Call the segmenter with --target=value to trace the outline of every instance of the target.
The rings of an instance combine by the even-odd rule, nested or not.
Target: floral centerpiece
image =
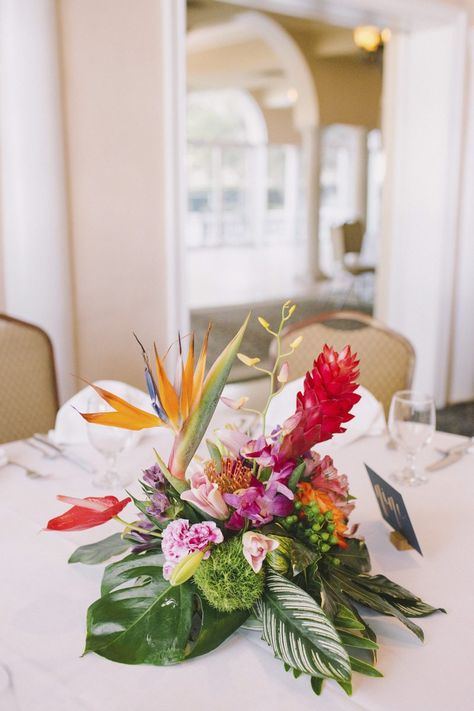
[[[276,358],[272,371],[262,368],[259,360],[239,353],[246,322],[205,375],[208,332],[195,364],[194,339],[190,339],[186,358],[179,338],[175,381],[171,381],[155,347],[156,376],[142,345],[146,381],[154,413],[142,411],[98,386],[92,386],[112,408],[110,412],[82,414],[88,422],[131,429],[166,427],[173,431],[173,445],[167,464],[156,451],[156,463],[142,474],[143,498],[106,496],[81,499],[57,497],[73,507],[48,523],[49,530],[81,530],[115,519],[123,530],[95,544],[82,546],[70,557],[70,562],[99,563],[126,552],[126,556],[106,566],[99,599],[88,608],[86,650],[115,661],[130,664],[170,665],[211,652],[242,626],[257,630],[289,672],[308,675],[313,691],[320,695],[324,681],[332,678],[350,695],[352,672],[381,677],[375,665],[377,645],[375,633],[361,614],[361,606],[397,619],[422,640],[423,631],[412,619],[432,614],[437,610],[384,576],[370,574],[370,559],[364,540],[355,536],[357,526],[348,525],[354,505],[346,476],[337,471],[330,456],[322,457],[312,448],[342,432],[357,400],[358,361],[348,345],[339,354],[327,345],[314,362],[296,399],[295,410],[281,425],[267,433],[266,416],[270,404],[288,380],[288,360],[302,339],[293,340],[287,353],[282,353],[281,332],[296,307],[284,303],[280,324],[274,331],[266,320],[259,317],[260,325],[276,339]],[[262,413],[246,408],[247,398],[234,402],[223,398],[229,408],[250,412],[261,421],[259,433],[228,426],[215,431],[206,442],[208,455],[198,454],[235,357],[269,377],[269,396]],[[124,521],[120,515],[132,498],[137,511],[132,521]]]

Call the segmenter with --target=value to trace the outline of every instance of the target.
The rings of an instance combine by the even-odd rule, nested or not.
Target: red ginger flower
[[[312,371],[308,371],[305,378],[303,391],[297,394],[296,414],[290,419],[292,422],[289,433],[284,437],[280,452],[286,459],[295,458],[302,455],[318,443],[330,439],[334,434],[345,432],[342,424],[354,418],[349,412],[361,397],[354,392],[358,385],[355,379],[359,376],[357,355],[351,353],[351,348],[347,345],[339,354],[332,348],[325,345],[322,352],[314,362]]]
[[[72,508],[67,511],[63,514],[50,520],[46,527],[49,530],[83,530],[97,526],[108,521],[120,513],[131,500],[128,496],[120,502],[115,496],[77,498],[58,495],[57,499],[66,503],[73,504]]]

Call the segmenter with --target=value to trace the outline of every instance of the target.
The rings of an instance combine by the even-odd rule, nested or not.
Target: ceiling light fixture
[[[391,33],[388,28],[381,30],[377,27],[373,25],[357,26],[353,31],[353,37],[355,45],[358,47],[369,53],[375,53],[384,46],[382,45],[390,40]]]

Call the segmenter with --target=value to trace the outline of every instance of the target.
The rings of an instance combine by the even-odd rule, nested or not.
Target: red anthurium
[[[297,407],[293,425],[283,440],[279,453],[286,459],[295,458],[302,455],[317,443],[330,439],[334,434],[346,431],[341,425],[353,418],[349,411],[360,400],[360,396],[354,393],[358,385],[355,379],[359,376],[357,355],[351,353],[350,346],[346,346],[339,354],[325,344],[322,352],[314,362],[312,371],[308,371],[305,378],[303,391],[297,394]]]
[[[94,527],[102,524],[108,521],[120,513],[131,500],[129,497],[120,501],[114,496],[77,498],[58,495],[57,499],[66,503],[73,504],[71,508],[63,514],[50,520],[46,527],[49,530],[82,530]]]

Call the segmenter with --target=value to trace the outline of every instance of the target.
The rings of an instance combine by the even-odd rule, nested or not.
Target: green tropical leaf
[[[350,655],[350,662],[352,670],[354,671],[368,676],[380,678],[383,677],[383,674],[370,664]]]
[[[446,612],[443,608],[436,608],[422,601],[419,597],[382,575],[371,576],[366,574],[357,576],[357,582],[366,588],[379,594],[386,599],[401,612],[408,617],[420,617],[427,616],[439,611]]]
[[[357,610],[351,603],[350,599],[342,592],[338,584],[321,577],[322,584],[324,592],[324,600],[328,599],[332,600],[332,605],[336,612],[332,617],[335,625],[338,630],[357,629],[361,632],[362,636],[374,642],[377,640],[375,633],[361,616]],[[372,662],[376,662],[376,651],[367,650]]]
[[[211,458],[214,464],[214,466],[217,472],[220,473],[222,468],[222,456],[220,451],[216,444],[210,440],[206,438],[206,444]]]
[[[348,696],[352,696],[352,684],[350,681],[348,682],[337,680],[337,682],[339,685],[345,692]]]
[[[150,552],[151,553],[132,554],[119,561],[109,564],[105,569],[103,576],[101,587],[101,596],[111,592],[116,588],[125,583],[144,577],[162,577],[161,567],[164,559],[162,553]]]
[[[155,554],[130,555],[125,560],[107,567],[103,585],[105,594],[89,607],[87,621],[88,632],[85,652],[94,652],[109,659],[129,664],[148,663],[158,665],[172,664],[210,652],[240,627],[248,615],[248,611],[238,611],[231,613],[222,613],[211,607],[200,595],[191,581],[179,586],[171,586],[163,577],[161,564],[162,556]]]
[[[320,554],[310,549],[302,543],[291,537],[271,534],[270,537],[279,542],[278,548],[268,554],[266,559],[269,566],[277,572],[283,574],[287,573],[291,566],[292,575],[295,576],[304,571],[307,567],[315,562],[320,558]]]
[[[446,613],[445,608],[436,608],[420,600],[414,601],[408,601],[392,600],[391,604],[398,609],[401,613],[407,617],[423,617],[428,616],[436,612]]]
[[[145,515],[147,519],[151,522],[156,529],[162,530],[168,523],[168,521],[161,522],[151,515],[149,511],[150,505],[151,505],[149,501],[143,501],[134,497],[128,490],[127,492],[128,496],[132,499],[133,503],[138,510]]]
[[[123,539],[121,533],[116,533],[104,539],[94,543],[81,546],[75,550],[69,558],[68,563],[75,563],[79,562],[85,564],[92,565],[101,563],[115,556],[123,553],[130,548],[132,542]]]
[[[340,571],[333,573],[332,578],[348,596],[360,604],[387,615],[396,617],[422,641],[424,640],[424,634],[422,629],[401,613],[398,609],[385,599],[376,593],[367,590],[363,587],[357,584],[357,577],[351,578]]]
[[[369,553],[366,544],[362,539],[350,538],[345,540],[349,546],[345,549],[341,548],[337,551],[337,556],[340,560],[342,565],[358,573],[366,573],[370,571],[371,566]]]
[[[279,543],[277,548],[267,553],[266,560],[267,565],[275,571],[283,575],[287,573],[290,567],[290,552],[292,539],[286,536],[281,536],[274,535],[269,536]]]
[[[321,695],[324,682],[324,678],[322,677],[312,676],[311,679],[311,686],[314,693],[319,696]]]
[[[351,647],[361,649],[374,650],[378,649],[378,644],[375,642],[362,636],[357,635],[349,633],[344,631],[338,630],[339,636],[343,645],[347,647]]]
[[[210,606],[202,596],[198,593],[197,589],[193,586],[196,596],[199,600],[200,610],[201,624],[198,636],[196,641],[190,648],[187,657],[192,658],[205,654],[213,650],[238,629],[239,629],[249,616],[249,610],[238,610],[233,612],[225,613],[221,612]]]
[[[351,610],[345,605],[340,605],[337,609],[336,615],[333,621],[336,627],[345,630],[349,629],[363,631],[365,628],[365,624],[360,622]]]
[[[184,473],[182,479],[175,477],[165,463],[155,448],[154,451],[155,457],[162,472],[165,477],[174,490],[180,494],[184,491],[189,488],[189,484],[184,478]],[[175,438],[175,444],[177,439]],[[186,470],[184,468],[183,472]]]
[[[203,438],[207,429],[229,375],[234,360],[239,350],[250,315],[250,313],[237,333],[218,357],[210,369],[205,379],[199,403],[191,412],[182,429],[175,438],[169,465],[169,471],[172,477],[178,477],[178,482],[184,477],[184,473]],[[177,488],[175,483],[169,478],[167,473],[163,470],[169,481]]]
[[[303,461],[294,469],[288,481],[288,487],[291,491],[295,492],[298,483],[306,468],[306,463]]]
[[[416,601],[421,599],[409,591],[380,574],[376,575],[361,574],[357,576],[357,582],[364,587],[377,593],[386,596],[403,600],[407,600]]]
[[[173,587],[162,577],[161,568],[155,568],[155,573],[148,584],[118,589],[103,596],[89,607],[87,618],[87,635],[85,652],[94,652],[108,659],[128,664],[144,664],[166,665],[183,661],[191,631],[193,599],[193,590],[189,584]]]
[[[345,680],[350,680],[351,674],[348,656],[333,625],[316,602],[303,590],[277,573],[268,571],[265,591],[262,599],[257,605],[263,624],[263,638],[273,649],[276,656],[294,668],[309,674]]]

